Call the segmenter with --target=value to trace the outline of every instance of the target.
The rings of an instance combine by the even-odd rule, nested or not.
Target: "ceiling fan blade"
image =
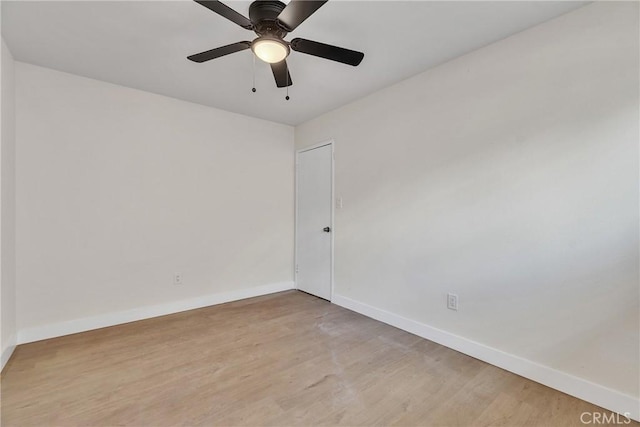
[[[278,63],[274,63],[270,64],[276,82],[276,86],[280,88],[290,86],[293,84],[288,70],[288,66],[286,60],[284,60]]]
[[[194,0],[199,4],[205,7],[229,20],[244,28],[249,30],[253,29],[253,25],[249,19],[223,3],[219,1],[213,0]]]
[[[233,53],[248,49],[251,47],[251,42],[246,41],[242,41],[213,49],[192,55],[186,58],[194,62],[201,63]]]
[[[313,41],[299,38],[294,38],[290,44],[291,48],[296,51],[331,60],[354,66],[358,66],[364,57],[364,53],[351,50]]]
[[[313,0],[292,0],[277,17],[278,22],[289,32],[293,31],[297,27],[320,8],[324,4],[329,0],[321,0],[317,1]]]

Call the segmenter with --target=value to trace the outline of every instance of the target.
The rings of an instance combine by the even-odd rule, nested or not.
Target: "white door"
[[[328,300],[331,300],[332,244],[332,209],[333,145],[329,144],[303,151],[297,152],[297,193],[296,197],[297,211],[296,234],[296,283],[298,289]]]

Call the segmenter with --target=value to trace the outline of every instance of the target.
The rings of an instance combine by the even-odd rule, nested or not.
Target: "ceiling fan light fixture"
[[[281,62],[289,55],[290,50],[288,45],[283,41],[279,39],[268,37],[259,37],[253,41],[251,48],[256,56],[263,61],[271,64]]]

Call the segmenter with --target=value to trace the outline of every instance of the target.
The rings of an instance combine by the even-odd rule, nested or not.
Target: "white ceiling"
[[[290,89],[291,100],[285,101],[285,90],[276,88],[269,66],[256,59],[256,94],[252,93],[252,53],[248,50],[198,65],[186,59],[188,55],[238,41],[254,39],[254,35],[190,0],[165,1],[10,1],[2,0],[2,35],[17,60],[277,122],[295,125],[446,61],[584,5],[586,2],[499,1],[495,2],[473,1],[330,1],[286,38],[302,37],[365,52],[365,58],[359,67],[353,67],[294,52],[288,59],[294,85]],[[228,5],[248,17],[249,1],[227,1]]]

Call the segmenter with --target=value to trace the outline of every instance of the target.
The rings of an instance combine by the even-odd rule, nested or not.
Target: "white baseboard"
[[[16,347],[16,336],[14,335],[9,339],[9,343],[5,349],[4,349],[0,355],[0,372],[3,370],[7,362],[8,362]]]
[[[568,394],[619,414],[625,415],[640,422],[640,400],[631,396],[566,373],[502,351],[445,331],[351,299],[343,296],[334,294],[331,302],[335,304],[445,346],[521,376]]]
[[[294,283],[290,281],[271,284],[209,295],[157,305],[106,314],[24,329],[18,332],[17,343],[22,344],[111,326],[180,312],[238,300],[294,289]]]

